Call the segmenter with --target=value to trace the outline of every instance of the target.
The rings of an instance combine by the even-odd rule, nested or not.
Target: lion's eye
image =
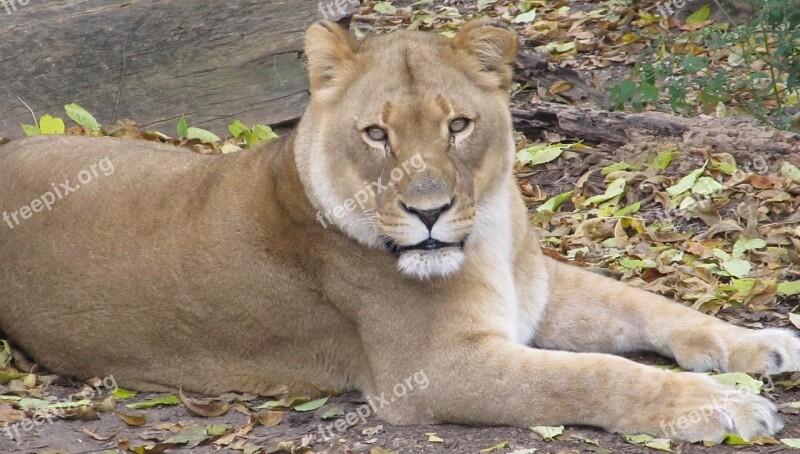
[[[386,141],[387,137],[387,134],[385,130],[377,126],[371,126],[365,129],[365,133],[370,139],[374,141],[381,142]]]
[[[469,124],[470,120],[466,118],[461,117],[453,120],[449,123],[449,128],[452,133],[456,133],[461,132],[466,129]]]

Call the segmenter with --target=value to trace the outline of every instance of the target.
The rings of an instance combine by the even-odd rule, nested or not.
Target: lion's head
[[[423,278],[449,275],[459,270],[465,259],[465,250],[479,236],[491,235],[492,220],[486,218],[497,196],[508,188],[514,150],[507,100],[517,43],[515,34],[484,21],[467,24],[453,39],[430,33],[400,31],[360,41],[334,23],[320,21],[309,29],[306,36],[306,52],[309,64],[311,101],[297,133],[295,148],[301,177],[311,202],[320,210],[315,216],[326,227],[334,225],[364,245],[384,248],[397,256],[399,269],[407,275]]]

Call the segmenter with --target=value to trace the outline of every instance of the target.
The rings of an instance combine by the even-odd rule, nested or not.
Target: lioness
[[[783,427],[774,405],[765,398],[729,389],[703,374],[671,372],[641,365],[613,354],[645,349],[673,357],[683,369],[775,373],[800,367],[800,341],[789,331],[770,329],[755,331],[733,326],[661,297],[553,260],[541,253],[512,173],[514,155],[508,93],[517,44],[515,34],[481,20],[467,25],[453,38],[405,30],[360,41],[332,22],[311,25],[306,36],[311,102],[297,129],[284,140],[259,149],[222,156],[201,156],[169,146],[108,138],[57,137],[28,139],[0,148],[0,209],[9,220],[0,225],[0,329],[48,370],[78,377],[113,375],[120,385],[141,390],[187,390],[210,394],[236,390],[268,395],[284,389],[309,395],[354,388],[382,400],[378,416],[394,424],[452,423],[517,426],[583,424],[623,433],[646,433],[684,440],[720,440],[727,432],[749,437],[772,434]],[[422,372],[430,385],[395,397],[395,386]]]

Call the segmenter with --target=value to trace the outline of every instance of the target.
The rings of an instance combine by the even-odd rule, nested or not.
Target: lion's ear
[[[312,92],[328,87],[339,77],[348,71],[352,64],[358,42],[354,36],[335,23],[328,21],[321,21],[312,25],[307,31],[305,37],[305,53],[307,57],[309,66],[310,87]]]
[[[508,89],[511,84],[513,72],[511,66],[516,58],[517,48],[517,39],[516,34],[503,27],[498,23],[487,20],[475,20],[466,24],[454,38],[453,43],[454,48],[470,55],[480,64],[480,70],[490,76],[499,88]]]

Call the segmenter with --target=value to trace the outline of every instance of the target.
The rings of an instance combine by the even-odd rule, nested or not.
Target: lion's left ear
[[[352,64],[358,44],[357,38],[334,22],[326,21],[321,21],[312,25],[307,31],[305,37],[305,53],[308,60],[311,93],[333,85],[337,79],[347,73]]]
[[[465,52],[475,59],[480,65],[480,71],[491,77],[493,85],[506,90],[510,87],[513,73],[512,66],[517,54],[517,38],[516,34],[489,20],[475,20],[466,24],[454,38],[452,45],[455,49]]]

